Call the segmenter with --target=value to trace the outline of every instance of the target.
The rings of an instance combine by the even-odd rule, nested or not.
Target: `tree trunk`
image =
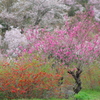
[[[72,75],[75,81],[75,85],[76,84],[74,88],[73,89],[76,94],[82,89],[81,85],[81,81],[80,76],[82,72],[81,68],[78,67],[76,72],[72,71],[68,71],[68,73]]]

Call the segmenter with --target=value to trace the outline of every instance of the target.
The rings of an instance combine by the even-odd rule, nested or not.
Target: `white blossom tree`
[[[11,0],[9,1],[11,2],[9,5],[9,2],[6,2],[6,5],[2,5],[4,1],[5,1],[7,0],[2,0],[1,3],[2,6],[1,7],[0,19],[8,24],[8,26],[20,27],[24,26],[23,27],[27,26],[27,24],[36,25],[40,25],[38,24],[42,25],[45,24],[45,26],[49,24],[47,23],[52,24],[58,22],[58,23],[62,23],[64,19],[64,15],[66,15],[65,10],[67,10],[67,7],[63,4],[61,4],[59,0],[17,0],[16,2]],[[45,23],[44,21],[45,19]]]
[[[32,25],[34,26],[39,25],[43,27],[48,26],[52,26],[54,27],[59,25],[63,25],[65,20],[65,17],[64,16],[68,15],[67,12],[71,9],[69,8],[74,7],[74,9],[78,9],[77,8],[82,11],[83,8],[82,7],[80,4],[75,2],[75,0],[1,0],[0,5],[1,3],[0,10],[0,20],[1,20],[6,24],[9,26],[20,27],[27,27],[28,25]]]
[[[8,47],[6,51],[7,53],[8,54],[12,56],[17,56],[20,52],[21,51],[19,47],[20,47],[20,46],[24,48],[25,47],[28,45],[28,42],[24,34],[21,34],[21,30],[17,28],[13,28],[9,31],[6,31],[5,35],[4,42]]]

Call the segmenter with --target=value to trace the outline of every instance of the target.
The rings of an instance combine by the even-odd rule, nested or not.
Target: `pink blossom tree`
[[[69,70],[68,73],[72,75],[75,80],[76,86],[73,88],[75,93],[78,93],[81,89],[81,83],[80,76],[82,72],[82,68],[88,64],[88,65],[92,63],[94,60],[98,60],[100,53],[100,36],[99,38],[100,32],[100,24],[94,21],[93,18],[93,14],[92,16],[90,12],[86,13],[82,13],[77,15],[75,19],[74,18],[70,24],[70,22],[66,22],[64,27],[61,28],[63,29],[56,29],[52,32],[49,32],[44,29],[42,29],[39,31],[34,31],[34,29],[27,32],[26,34],[28,41],[30,41],[31,48],[28,48],[28,52],[31,53],[35,51],[39,51],[39,53],[43,53],[49,57],[53,57],[59,61],[61,62],[68,67],[74,68],[73,70]],[[31,35],[29,34],[30,32],[31,34]],[[74,63],[74,65],[71,64]]]

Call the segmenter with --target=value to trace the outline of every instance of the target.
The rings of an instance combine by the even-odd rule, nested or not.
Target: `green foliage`
[[[77,0],[78,4],[79,2],[84,8],[85,6],[88,2],[90,0]]]
[[[71,7],[69,11],[68,12],[68,16],[74,16],[75,15],[75,11],[74,7]]]
[[[92,89],[99,90],[100,92],[100,87],[99,89],[100,85],[100,67],[99,69],[100,63],[96,61],[93,62],[93,63],[88,66],[86,66],[83,68],[83,72],[81,76],[82,84],[83,89]]]
[[[76,99],[77,100],[89,100],[90,98],[88,94],[84,92],[80,92],[74,96]]]
[[[100,89],[99,91],[95,90],[82,90],[89,95],[90,99],[88,100],[100,100]]]
[[[7,24],[7,23],[1,20],[0,19],[0,24],[4,27],[1,29],[2,33],[1,31],[0,35],[4,37],[6,30],[8,30],[10,28]]]
[[[2,92],[0,92],[0,100],[5,98],[5,94]]]

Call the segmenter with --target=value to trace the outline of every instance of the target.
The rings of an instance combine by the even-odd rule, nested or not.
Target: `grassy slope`
[[[100,90],[96,91],[94,90],[88,90],[86,91],[85,89],[84,93],[85,92],[90,96],[91,100],[100,100]]]
[[[81,91],[78,95],[75,96],[78,100],[100,100],[100,90],[96,91],[97,90],[85,90]],[[79,99],[79,98],[80,98],[81,99]]]

